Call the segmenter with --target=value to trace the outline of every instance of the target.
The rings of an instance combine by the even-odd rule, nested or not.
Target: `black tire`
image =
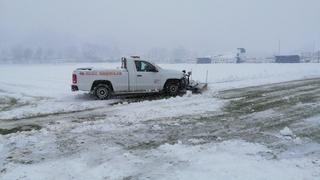
[[[166,93],[171,96],[177,96],[179,93],[179,83],[175,82],[169,82],[168,84],[167,82],[166,89]]]
[[[101,100],[105,100],[110,98],[111,94],[111,90],[108,85],[104,84],[101,84],[97,85],[94,89],[94,95],[95,95],[97,99]]]

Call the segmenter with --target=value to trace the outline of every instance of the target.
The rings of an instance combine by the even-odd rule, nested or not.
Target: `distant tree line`
[[[120,50],[116,47],[111,47],[100,45],[87,43],[80,46],[70,46],[61,48],[59,47],[32,47],[20,45],[16,45],[9,47],[0,47],[0,63],[39,63],[62,62],[88,62],[111,61],[121,56]]]
[[[118,61],[121,56],[125,54],[128,55],[139,55],[147,58],[155,62],[164,63],[177,63],[188,62],[195,58],[196,54],[182,47],[178,47],[170,50],[163,48],[152,48],[146,52],[139,54],[131,54],[123,53],[119,48],[96,44],[90,43],[86,43],[79,46],[53,47],[34,47],[22,45],[15,45],[8,47],[0,46],[0,63],[43,63],[76,62],[113,62]]]

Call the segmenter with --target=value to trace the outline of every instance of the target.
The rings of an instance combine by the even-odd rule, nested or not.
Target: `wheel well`
[[[163,88],[165,89],[168,84],[171,83],[178,83],[176,84],[180,85],[180,79],[167,79],[165,83]]]
[[[93,82],[91,89],[92,92],[96,86],[100,84],[104,84],[109,86],[111,89],[111,91],[114,91],[113,87],[111,82],[106,80],[97,80]]]

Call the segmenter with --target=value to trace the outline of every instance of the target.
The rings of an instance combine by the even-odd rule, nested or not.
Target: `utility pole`
[[[278,55],[281,55],[281,40],[279,40],[278,43]]]
[[[314,62],[315,60],[316,54],[315,50],[316,44],[315,40],[313,43],[312,57],[311,62]]]

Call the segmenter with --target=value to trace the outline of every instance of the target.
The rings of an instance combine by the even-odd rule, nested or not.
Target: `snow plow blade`
[[[197,94],[198,94],[202,93],[208,89],[208,85],[207,83],[191,82],[187,88],[187,90],[192,91],[192,93]]]

